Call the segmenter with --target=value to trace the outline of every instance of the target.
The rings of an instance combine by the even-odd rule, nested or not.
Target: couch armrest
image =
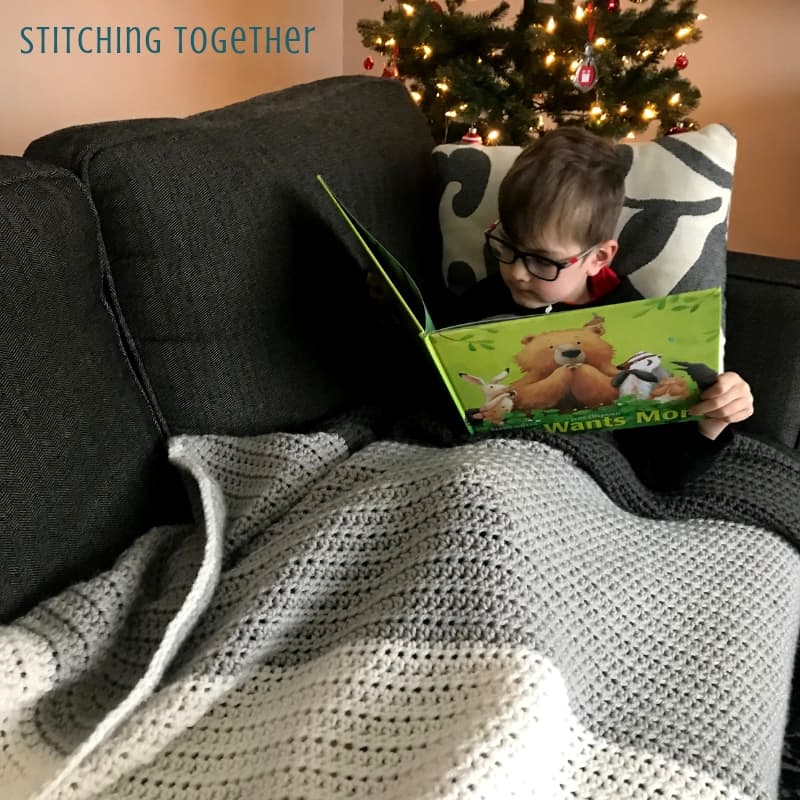
[[[751,384],[755,399],[754,417],[742,424],[742,429],[779,442],[791,448],[800,449],[800,261],[729,252],[726,297],[726,369],[737,371]]]

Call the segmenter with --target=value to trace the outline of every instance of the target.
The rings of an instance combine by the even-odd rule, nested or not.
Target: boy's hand
[[[384,304],[390,301],[391,297],[389,287],[384,279],[379,273],[372,271],[367,271],[366,276],[367,290],[370,297],[373,301],[380,304]]]
[[[753,397],[749,384],[734,371],[720,374],[716,383],[701,393],[699,402],[689,410],[691,414],[705,417],[698,422],[699,431],[709,439],[714,439],[731,423],[739,422],[751,416],[754,410]]]

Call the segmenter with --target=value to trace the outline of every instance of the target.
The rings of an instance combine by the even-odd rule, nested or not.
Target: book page
[[[322,176],[316,175],[317,179],[336,207],[343,216],[375,266],[378,273],[383,277],[403,311],[410,319],[418,333],[432,332],[435,328],[420,291],[412,277],[402,265],[342,204],[327,185]]]
[[[528,427],[563,433],[642,426],[698,419],[687,412],[698,400],[701,391],[716,380],[720,346],[721,290],[711,289],[619,304],[534,316],[481,322],[434,332],[428,338],[468,430]]]

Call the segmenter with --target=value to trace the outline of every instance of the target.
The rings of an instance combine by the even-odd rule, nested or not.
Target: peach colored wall
[[[738,135],[738,152],[730,221],[729,248],[787,258],[800,258],[800,69],[800,59],[794,57],[800,25],[800,2],[796,0],[763,0],[757,3],[722,0],[701,0],[697,8],[709,16],[703,24],[704,38],[686,49],[690,64],[684,73],[704,94],[695,116],[699,123],[724,122]],[[344,0],[344,73],[367,74],[362,65],[366,52],[354,27],[359,18],[379,19],[386,5],[378,0]],[[471,14],[489,10],[499,4],[493,0],[467,0],[463,9]],[[509,21],[514,19],[522,5],[521,0],[510,0]],[[372,74],[379,75],[384,64],[378,62]],[[621,0],[623,8],[630,0]]]
[[[380,75],[381,63],[370,74],[362,66],[365,55],[354,25],[360,17],[379,18],[387,3],[376,0],[167,0],[17,0],[0,4],[0,107],[4,110],[0,139],[0,153],[20,154],[30,140],[57,128],[91,121],[147,116],[180,116],[220,106],[263,92],[342,73]],[[730,246],[735,249],[800,259],[800,226],[795,219],[800,213],[797,191],[800,178],[800,62],[792,57],[800,24],[800,4],[795,0],[763,0],[759,4],[704,0],[699,8],[708,14],[703,41],[686,49],[691,63],[685,73],[704,92],[696,117],[702,123],[718,121],[728,124],[740,139],[731,215]],[[22,25],[84,25],[160,25],[162,44],[161,54],[115,55],[20,55]],[[293,55],[176,54],[172,25],[215,25],[314,26],[309,54]],[[465,9],[474,13],[495,7],[495,0],[466,0]],[[512,20],[522,0],[510,0]]]
[[[3,110],[3,124],[0,130],[0,153],[19,154],[33,138],[64,126],[95,121],[146,116],[182,116],[234,102],[267,91],[342,73],[342,8],[340,0],[198,0],[7,0],[0,5],[0,106]],[[132,54],[20,54],[20,49],[26,47],[19,30],[27,25],[123,26],[160,27],[161,52]],[[177,54],[176,25],[201,26],[209,30],[218,25],[228,26],[315,27],[309,38],[309,52],[272,54]]]

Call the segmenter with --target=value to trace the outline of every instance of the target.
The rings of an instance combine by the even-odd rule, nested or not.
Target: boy
[[[612,144],[580,127],[564,127],[549,132],[522,151],[501,183],[498,197],[500,218],[486,233],[486,243],[499,263],[499,272],[479,282],[460,298],[454,324],[501,315],[549,313],[570,308],[612,304],[636,299],[609,267],[619,247],[613,236],[624,198],[624,169]],[[665,488],[689,480],[703,471],[732,438],[728,425],[745,419],[753,414],[753,400],[749,385],[736,373],[724,372],[690,411],[704,417],[696,426],[690,423],[615,432],[618,443],[643,481],[654,488]]]

